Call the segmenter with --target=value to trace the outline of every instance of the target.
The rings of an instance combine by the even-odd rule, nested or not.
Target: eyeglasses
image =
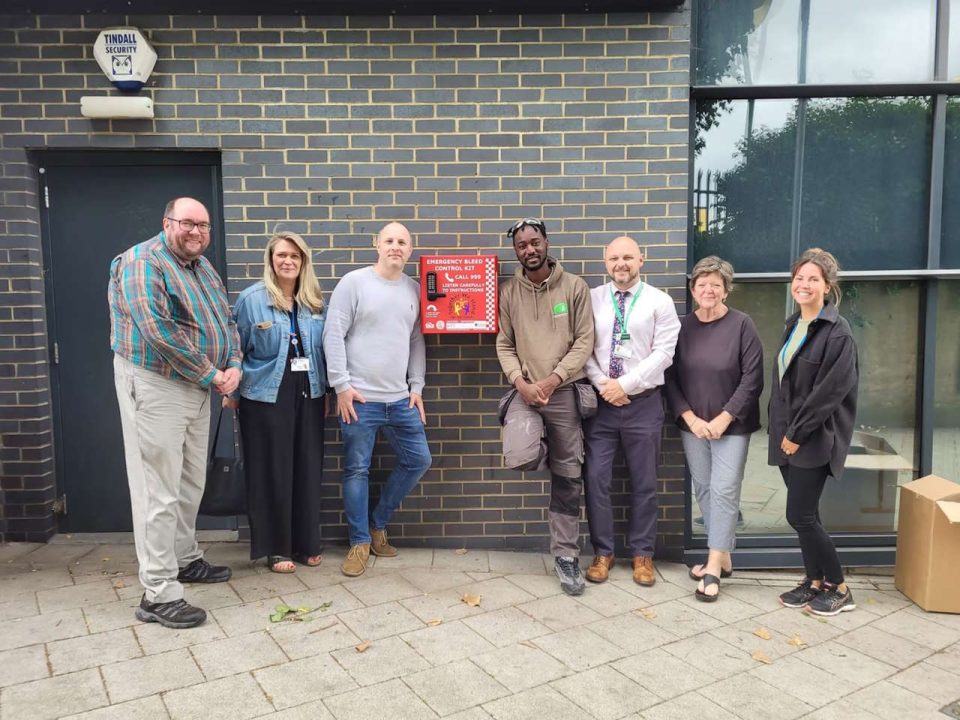
[[[506,235],[512,240],[518,231],[525,226],[530,226],[538,229],[545,237],[546,233],[545,223],[541,220],[536,218],[525,218],[518,221],[507,230]]]
[[[194,228],[198,229],[200,233],[206,234],[210,232],[213,226],[208,222],[197,222],[187,219],[179,219],[167,216],[167,219],[178,223],[181,230],[185,232],[190,232],[194,230]]]

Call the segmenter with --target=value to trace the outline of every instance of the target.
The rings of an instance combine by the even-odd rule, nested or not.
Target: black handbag
[[[224,411],[222,407],[210,442],[206,476],[206,484],[199,508],[199,514],[214,516],[226,516],[241,515],[247,513],[246,489],[243,458],[240,444],[239,433],[234,432],[236,440],[230,444],[233,450],[232,456],[217,454]]]

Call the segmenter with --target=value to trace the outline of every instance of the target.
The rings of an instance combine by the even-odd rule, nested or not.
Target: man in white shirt
[[[584,423],[586,445],[585,486],[588,522],[595,558],[585,577],[592,582],[605,582],[614,561],[614,525],[610,494],[613,460],[618,447],[622,446],[632,484],[626,544],[633,558],[633,581],[649,587],[656,579],[653,562],[657,515],[657,470],[664,413],[660,387],[664,382],[664,371],[671,365],[680,325],[673,300],[666,293],[643,282],[639,276],[644,260],[637,242],[624,235],[613,240],[605,249],[604,260],[611,281],[590,291],[595,324],[595,349],[586,365],[587,376],[600,394],[598,414]]]

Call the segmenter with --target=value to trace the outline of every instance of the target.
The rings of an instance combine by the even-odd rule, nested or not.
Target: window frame
[[[859,84],[804,84],[809,24],[810,0],[801,0],[800,76],[798,84],[776,85],[690,85],[690,148],[694,147],[697,101],[705,99],[723,100],[777,99],[798,101],[798,112],[791,219],[790,257],[800,255],[800,214],[802,194],[802,154],[805,137],[807,100],[814,98],[915,96],[931,98],[931,146],[926,254],[926,268],[907,269],[842,271],[839,278],[851,280],[916,279],[923,283],[920,291],[921,315],[917,400],[919,477],[932,473],[938,300],[940,280],[960,278],[960,268],[941,268],[942,219],[943,215],[947,100],[952,96],[960,96],[960,82],[948,82],[949,21],[951,0],[937,0],[935,9],[934,78],[928,82],[906,82]],[[743,567],[802,566],[796,539],[792,534],[738,536],[737,564]],[[832,532],[845,565],[892,565],[897,533]],[[706,549],[706,536],[693,534],[691,482],[687,471],[685,478],[684,560],[690,562],[700,562]],[[696,224],[694,198],[695,156],[691,150],[688,160],[688,252],[692,251]],[[789,281],[789,272],[741,273],[737,275],[737,283]],[[695,2],[691,20],[691,83],[696,79],[697,57],[696,42],[700,5]],[[686,308],[692,308],[689,293]],[[952,40],[960,44],[960,35]]]

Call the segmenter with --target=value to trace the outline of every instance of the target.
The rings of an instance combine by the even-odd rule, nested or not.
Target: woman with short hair
[[[761,342],[754,324],[749,315],[726,306],[726,300],[733,287],[734,270],[730,263],[716,256],[708,256],[697,262],[692,271],[689,285],[696,309],[683,318],[672,366],[666,376],[666,396],[681,429],[681,437],[694,491],[703,516],[709,550],[707,561],[690,569],[690,576],[699,582],[695,597],[704,602],[717,601],[721,578],[731,574],[742,482],[750,435],[759,428],[759,397],[763,388],[763,358]]]

